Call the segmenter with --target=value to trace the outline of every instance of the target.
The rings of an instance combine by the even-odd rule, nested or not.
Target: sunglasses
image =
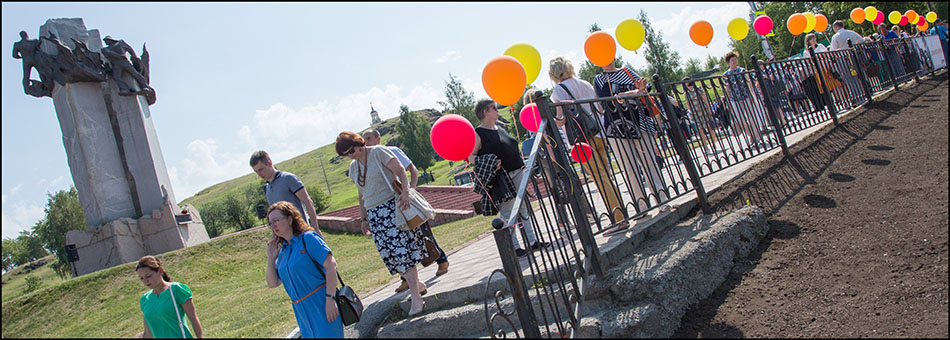
[[[354,147],[352,148],[351,148],[347,151],[343,153],[344,156],[348,156],[354,153],[355,151],[355,147]]]

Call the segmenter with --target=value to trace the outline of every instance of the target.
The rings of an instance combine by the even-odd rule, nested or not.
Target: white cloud
[[[11,195],[16,195],[17,192],[22,188],[23,184],[22,183],[17,185],[9,191]],[[3,195],[3,199],[5,203],[6,200],[6,195]]]
[[[453,51],[448,51],[444,54],[438,58],[434,60],[437,63],[446,63],[450,61],[456,61],[461,59],[462,57],[460,53],[458,51],[452,50]]]
[[[239,141],[247,145],[252,147],[256,144],[253,136],[250,129],[247,125],[243,125],[237,132],[237,134]]]
[[[49,182],[49,183],[47,186],[47,191],[49,191],[54,188],[55,188],[63,181],[64,177],[65,176],[58,176],[58,177]]]
[[[187,145],[188,156],[180,162],[182,170],[175,166],[168,169],[170,178],[178,200],[189,197],[200,190],[217,183],[240,176],[250,172],[250,167],[245,163],[250,154],[249,148],[241,150],[230,150],[226,152],[219,152],[220,147],[214,138],[194,140]]]
[[[360,131],[370,126],[370,101],[383,120],[398,116],[399,105],[405,104],[412,110],[431,108],[442,109],[436,102],[442,99],[442,90],[426,84],[419,85],[405,91],[397,85],[389,84],[382,89],[374,87],[363,93],[354,94],[344,97],[334,104],[324,101],[312,105],[296,108],[278,102],[265,109],[255,111],[252,125],[239,128],[234,138],[242,143],[219,143],[211,138],[194,140],[187,146],[188,156],[179,162],[179,166],[169,167],[169,174],[179,200],[186,198],[203,189],[220,182],[250,173],[247,161],[253,151],[262,149],[267,151],[276,163],[292,158],[326,144],[332,143],[340,131]],[[470,80],[464,79],[468,88]]]
[[[16,202],[10,206],[7,205],[8,198],[7,195],[3,195],[2,220],[2,234],[3,238],[15,238],[21,231],[31,229],[37,221],[44,217],[44,213],[43,206],[23,201]]]

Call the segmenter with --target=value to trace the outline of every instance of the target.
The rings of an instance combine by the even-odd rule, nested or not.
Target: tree
[[[703,70],[700,65],[700,61],[699,60],[694,58],[691,58],[687,60],[686,65],[684,68],[684,73],[686,76],[690,76],[697,73],[702,72]]]
[[[8,238],[4,238],[2,241],[2,259],[2,267],[3,271],[9,271],[14,267],[18,265],[14,260],[14,258],[18,252],[19,245],[16,239]]]
[[[48,194],[48,201],[44,210],[45,218],[38,222],[33,231],[45,248],[57,256],[58,261],[51,264],[52,269],[64,280],[71,271],[71,264],[67,259],[65,250],[66,242],[65,237],[67,232],[71,230],[84,230],[86,226],[85,217],[78,198],[78,193],[74,186],[67,190],[62,190],[53,194]]]
[[[446,101],[437,102],[443,107],[444,113],[451,114],[457,114],[467,118],[474,126],[480,123],[474,113],[474,107],[475,103],[474,92],[465,90],[461,82],[449,72],[449,79],[446,83],[445,91]]]
[[[313,202],[316,213],[318,214],[324,211],[329,207],[330,203],[330,196],[321,189],[317,187],[313,187],[307,190]]]
[[[266,183],[263,179],[261,179],[246,186],[243,194],[245,202],[254,209],[256,209],[256,206],[263,204],[265,207],[269,207],[264,190]]]
[[[728,67],[724,60],[724,56],[717,56],[707,55],[707,58],[704,63],[705,70],[710,70],[714,68],[718,68],[720,70],[724,70]]]
[[[227,226],[227,218],[224,213],[224,210],[221,205],[220,201],[215,201],[204,204],[199,210],[203,221],[210,238],[213,238],[222,235]]]
[[[15,239],[18,244],[18,252],[14,256],[14,262],[18,265],[22,265],[37,260],[49,254],[43,247],[42,241],[37,237],[33,231],[24,230],[20,232],[19,236]],[[39,225],[41,222],[37,222]]]
[[[396,126],[396,129],[400,135],[400,139],[403,147],[402,149],[413,163],[417,169],[424,171],[434,165],[434,160],[432,156],[434,153],[430,140],[430,136],[431,124],[414,112],[410,112],[408,106],[400,105],[400,119]]]
[[[668,43],[663,40],[662,34],[655,31],[650,22],[645,11],[641,9],[638,20],[643,24],[645,32],[645,51],[644,56],[648,64],[650,73],[642,75],[652,81],[652,74],[654,73],[659,75],[661,81],[665,83],[678,81],[682,78],[680,73],[679,62],[680,57],[678,52],[674,51],[670,48]]]
[[[236,226],[237,230],[244,230],[255,226],[254,219],[255,216],[251,214],[250,207],[244,200],[240,199],[234,192],[227,194],[223,202],[222,208],[229,224]]]

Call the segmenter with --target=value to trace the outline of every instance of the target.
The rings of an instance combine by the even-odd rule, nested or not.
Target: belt
[[[326,283],[324,283],[319,286],[311,292],[305,296],[297,300],[291,300],[294,305],[303,301],[312,295],[325,286]]]

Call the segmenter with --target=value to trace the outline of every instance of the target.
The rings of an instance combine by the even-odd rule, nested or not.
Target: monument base
[[[139,219],[127,218],[120,218],[100,226],[90,227],[85,230],[74,230],[67,232],[66,238],[67,248],[75,247],[77,258],[73,263],[73,274],[77,276],[86,274],[125,263],[137,261],[144,255],[156,255],[185,247],[207,242],[209,237],[197,210],[189,204],[182,206],[179,214],[174,213],[172,204],[165,204],[162,209],[154,209],[151,215],[145,215]]]

